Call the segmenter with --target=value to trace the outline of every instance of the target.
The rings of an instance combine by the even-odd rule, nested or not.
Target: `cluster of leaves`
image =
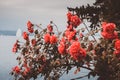
[[[24,31],[22,37],[23,37],[23,41],[17,40],[16,41],[13,47],[12,51],[17,54],[19,54],[18,58],[17,56],[18,64],[18,65],[12,68],[11,75],[13,75],[15,79],[16,80],[28,80],[32,78],[35,79],[39,76],[43,76],[44,78],[44,80],[56,80],[60,78],[64,73],[68,73],[73,67],[76,67],[75,73],[79,72],[81,67],[84,68],[91,70],[92,70],[90,67],[90,61],[92,60],[89,54],[86,53],[86,49],[87,50],[89,51],[90,47],[87,46],[89,46],[91,41],[90,41],[81,33],[83,30],[83,28],[78,28],[78,30],[75,28],[80,25],[81,21],[79,17],[76,15],[69,12],[68,12],[67,16],[68,20],[67,22],[68,25],[66,29],[63,33],[56,35],[54,32],[54,28],[56,25],[51,21],[49,25],[44,29],[40,26],[32,23],[29,21],[28,20],[27,27],[27,31]],[[34,37],[30,37],[30,33],[34,35]],[[87,66],[87,67],[83,65],[86,64]]]
[[[68,10],[71,11],[76,12],[77,15],[80,16],[81,19],[84,19],[88,21],[89,22],[91,22],[91,25],[89,27],[93,29],[97,28],[98,25],[98,28],[101,24],[100,23],[104,21],[107,22],[112,22],[116,24],[118,29],[120,30],[119,25],[120,27],[120,7],[119,9],[120,1],[118,0],[96,0],[94,4],[91,6],[89,4],[86,6],[81,6],[78,8],[79,7],[73,8],[68,7]]]
[[[44,80],[58,80],[64,73],[68,73],[72,68],[76,67],[75,74],[79,72],[81,67],[91,71],[86,75],[84,77],[88,76],[86,77],[90,78],[91,75],[95,77],[95,76],[99,76],[97,80],[118,80],[120,79],[119,74],[120,76],[120,39],[118,39],[118,32],[116,32],[116,26],[114,23],[110,23],[104,22],[101,27],[102,29],[101,33],[103,37],[97,40],[97,42],[95,38],[91,32],[97,31],[101,29],[95,30],[89,31],[89,30],[83,21],[76,14],[69,12],[67,14],[67,26],[66,30],[61,33],[60,34],[58,30],[58,34],[57,36],[55,32],[54,34],[54,27],[58,27],[51,21],[50,24],[46,27],[48,28],[43,29],[41,26],[34,24],[29,21],[28,20],[27,27],[27,31],[23,32],[23,42],[16,40],[16,41],[13,47],[13,52],[20,55],[17,58],[18,62],[18,66],[13,67],[13,68],[10,74],[14,76],[15,80],[28,80],[32,78],[35,79],[39,76],[43,76]],[[79,25],[83,23],[85,26],[85,28],[81,28]],[[85,31],[88,30],[88,34],[83,34],[83,31]],[[89,36],[93,36],[94,40],[89,39]],[[74,80],[78,79],[82,78],[83,77],[77,77],[79,78],[71,79]],[[28,36],[31,34],[35,35],[32,37]]]

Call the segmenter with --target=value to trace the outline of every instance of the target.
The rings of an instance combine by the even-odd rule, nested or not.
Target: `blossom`
[[[53,36],[50,36],[50,43],[53,44],[57,42],[57,37],[55,35],[51,35]]]
[[[29,37],[27,32],[23,32],[23,37],[25,40],[29,40]]]
[[[68,11],[67,16],[68,21],[72,20],[71,19],[72,14],[69,12]]]
[[[64,54],[65,52],[65,43],[62,41],[61,40],[59,47],[58,45],[58,50],[60,54]]]
[[[65,36],[67,37],[68,41],[71,41],[73,38],[75,41],[76,30],[71,31],[67,29],[65,32]]]
[[[12,52],[17,52],[18,51],[19,43],[18,45],[18,40],[16,40],[16,42],[13,47],[12,50]]]
[[[101,33],[102,36],[107,39],[113,39],[118,38],[118,34],[115,30],[116,26],[114,23],[105,23],[105,21],[102,25],[103,31]]]
[[[80,38],[83,38],[84,36],[81,32],[80,34]]]
[[[84,59],[82,58],[86,57],[86,51],[82,48],[80,47],[80,43],[77,41],[76,41],[71,44],[73,45],[71,45],[69,50],[70,54],[73,58],[73,59],[78,60],[78,61]]]
[[[116,40],[115,45],[115,49],[114,54],[119,57],[120,57],[120,40],[118,40],[120,39]]]
[[[34,32],[33,25],[29,20],[27,23],[27,28],[30,33],[33,33]]]
[[[48,31],[51,32],[53,31],[53,26],[49,24],[47,27]]]
[[[16,65],[13,69],[14,72],[16,73],[20,73],[20,68],[17,66]]]
[[[73,14],[69,12],[67,13],[67,17],[69,24],[72,24],[75,28],[80,25],[81,21],[79,17],[75,14]]]
[[[35,32],[34,31],[34,29],[32,28],[28,28],[28,31],[31,33]]]
[[[72,30],[73,30],[73,26],[72,25],[68,25],[67,28],[69,31]]]
[[[74,15],[73,17],[72,15],[70,22],[71,20],[72,25],[76,27],[77,26],[79,26],[81,22],[80,18],[76,15]]]
[[[29,67],[25,67],[25,71],[24,69],[23,73],[24,77],[26,75],[30,72],[30,68]]]
[[[47,43],[51,42],[50,41],[50,34],[48,33],[44,35],[44,41]]]
[[[115,45],[115,49],[120,51],[120,40],[116,40]]]
[[[29,20],[27,23],[27,27],[29,28],[33,27],[33,25]]]
[[[32,46],[35,46],[36,44],[36,40],[34,39],[31,40]]]

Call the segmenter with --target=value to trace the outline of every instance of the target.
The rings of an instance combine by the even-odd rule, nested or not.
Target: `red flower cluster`
[[[55,35],[51,35],[53,36],[50,36],[50,43],[53,44],[57,42],[57,37]]]
[[[13,71],[14,72],[18,74],[20,73],[20,68],[17,66],[16,66],[12,69]]]
[[[19,47],[18,41],[17,39],[12,49],[12,52],[17,52]]]
[[[115,48],[116,50],[114,52],[115,55],[120,56],[120,40],[116,40],[115,44]]]
[[[86,57],[86,51],[84,49],[80,47],[80,43],[77,41],[76,41],[71,44],[73,45],[71,45],[69,50],[70,54],[73,58],[74,59],[79,61]]]
[[[23,37],[25,40],[29,40],[29,37],[27,32],[23,32]]]
[[[35,39],[32,39],[31,42],[32,46],[35,46],[36,44],[37,43]]]
[[[76,15],[74,15],[69,12],[68,11],[67,16],[68,22],[74,26],[75,27],[79,26],[81,22],[80,18]]]
[[[102,33],[101,33],[104,38],[109,39],[113,39],[118,38],[118,34],[115,30],[116,26],[114,23],[108,23],[104,22],[102,25],[103,30]]]
[[[73,29],[71,32],[69,28],[65,31],[65,35],[69,42],[70,41],[74,39],[75,41],[76,39],[75,34],[76,36],[76,30]]]
[[[65,40],[63,37],[60,42],[60,45],[58,46],[58,50],[60,54],[64,54],[66,52],[65,49],[66,51]]]
[[[29,20],[27,23],[27,28],[30,33],[33,33],[34,32],[33,25]]]
[[[47,27],[48,31],[51,32],[53,31],[53,26],[49,24]]]
[[[48,33],[44,35],[44,40],[46,43],[50,43],[53,44],[57,42],[57,37],[55,35],[51,35]]]
[[[22,72],[25,77],[30,71],[30,69],[26,63],[25,62],[23,66],[24,68],[23,72]]]

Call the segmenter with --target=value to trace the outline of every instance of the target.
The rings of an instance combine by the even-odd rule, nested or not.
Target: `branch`
[[[84,25],[88,32],[90,32],[90,31],[85,23],[83,22]],[[92,35],[91,35],[96,42],[97,42],[96,38]]]
[[[71,79],[71,80],[75,80],[86,77],[89,75],[85,75],[83,76]]]

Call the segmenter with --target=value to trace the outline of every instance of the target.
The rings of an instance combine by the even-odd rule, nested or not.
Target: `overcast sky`
[[[74,7],[78,6],[78,7],[82,5],[86,5],[88,3],[92,4],[95,1],[93,0],[0,0],[0,30],[17,30],[18,28],[22,28],[20,29],[25,30],[26,28],[26,24],[28,20],[29,20],[34,23],[38,24],[42,24],[44,28],[51,20],[58,25],[59,29],[61,29],[65,27],[66,27],[66,17],[67,7]]]

